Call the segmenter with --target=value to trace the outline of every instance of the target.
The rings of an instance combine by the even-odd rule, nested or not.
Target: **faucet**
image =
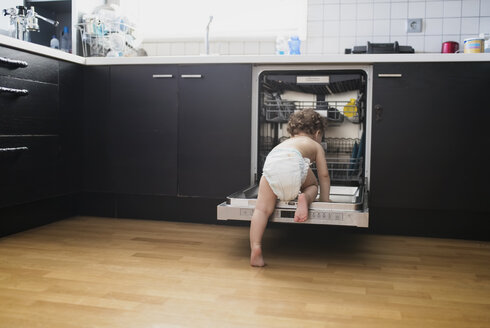
[[[207,25],[206,27],[205,44],[205,54],[208,55],[209,55],[209,27],[213,19],[213,16],[209,16],[209,20]]]
[[[14,26],[15,31],[15,35],[10,35],[18,39],[26,41],[30,41],[30,35],[29,35],[31,31],[39,31],[38,18],[43,20],[55,26],[58,26],[59,22],[42,16],[35,12],[35,7],[28,8],[24,6],[18,6],[15,8],[3,9],[3,15],[5,16],[10,15],[10,24]]]

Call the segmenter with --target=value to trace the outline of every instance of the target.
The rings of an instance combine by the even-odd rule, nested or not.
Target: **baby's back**
[[[315,141],[311,138],[307,136],[295,136],[286,140],[275,147],[276,148],[292,148],[297,150],[301,153],[304,158],[309,158],[311,162],[316,162],[316,155],[319,147],[321,147],[320,144]]]

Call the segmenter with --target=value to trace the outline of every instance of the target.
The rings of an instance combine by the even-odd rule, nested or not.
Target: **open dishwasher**
[[[372,66],[348,66],[255,66],[253,72],[252,118],[252,143],[250,187],[228,196],[227,201],[217,206],[217,220],[251,220],[258,192],[258,186],[266,156],[276,145],[288,138],[287,125],[289,117],[294,111],[312,107],[327,120],[327,127],[322,140],[331,181],[330,202],[314,201],[309,208],[309,219],[303,223],[368,227],[369,220],[368,203],[371,129],[371,102],[372,93],[370,81]],[[293,223],[297,201],[286,202],[278,200],[270,221],[277,222]],[[312,170],[316,175],[316,169],[313,164]]]

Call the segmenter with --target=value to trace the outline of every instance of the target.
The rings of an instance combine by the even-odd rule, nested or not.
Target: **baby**
[[[309,207],[318,195],[318,183],[315,176],[310,167],[310,163],[316,163],[320,187],[320,201],[329,203],[330,185],[330,180],[324,151],[321,142],[325,127],[324,119],[312,109],[307,109],[293,113],[289,120],[287,129],[292,137],[278,145],[269,153],[264,164],[262,177],[260,181],[257,202],[251,221],[250,232],[251,257],[250,262],[252,266],[265,266],[262,254],[261,241],[269,218],[275,208],[277,199],[288,201],[298,198],[297,207],[294,217],[294,222],[303,222],[307,220]]]

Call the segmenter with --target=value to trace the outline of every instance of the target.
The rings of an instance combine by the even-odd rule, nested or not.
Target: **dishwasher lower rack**
[[[339,186],[331,186],[330,198],[333,202],[322,202],[316,201],[311,204],[309,211],[309,219],[303,223],[305,224],[336,225],[345,226],[368,227],[369,219],[367,204],[367,195],[363,187]],[[228,197],[227,201],[219,205],[217,209],[218,215],[218,219],[223,221],[230,220],[249,221],[251,219],[257,199],[258,189],[258,184],[247,189],[233,194]],[[290,223],[294,223],[294,215],[297,204],[296,200],[288,202],[278,201],[274,212],[269,220],[273,222]]]

